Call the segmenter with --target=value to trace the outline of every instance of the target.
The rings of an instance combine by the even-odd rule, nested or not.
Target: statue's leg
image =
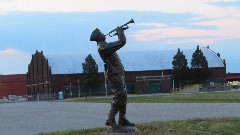
[[[115,127],[113,126],[117,126],[116,125],[115,117],[118,111],[118,107],[117,109],[115,102],[117,101],[115,101],[115,97],[114,94],[112,100],[111,104],[111,108],[108,115],[108,119],[106,120],[105,125]]]
[[[126,111],[127,99],[127,95],[125,92],[122,96],[122,101],[119,107],[119,119],[118,124],[122,126],[135,126],[135,124],[128,121],[128,119],[126,117]]]
[[[131,123],[127,120],[126,115],[127,99],[127,90],[125,90],[125,78],[123,74],[121,77],[122,81],[121,79],[123,85],[122,85],[123,87],[122,88],[124,92],[123,94],[122,92],[121,99],[122,103],[121,101],[119,108],[119,119],[118,124],[124,126],[135,126],[135,124],[133,123]]]
[[[127,99],[127,95],[125,92],[122,96],[122,103],[120,104],[119,113],[119,119],[121,119],[125,118],[126,112]]]
[[[110,126],[115,126],[116,124],[115,117],[119,110],[120,105],[122,101],[121,96],[122,98],[121,93],[123,93],[121,88],[123,87],[122,83],[121,82],[121,75],[120,74],[116,74],[109,76],[107,79],[111,89],[113,92],[114,93],[111,104],[111,108],[108,115],[108,119],[106,121],[105,125]]]

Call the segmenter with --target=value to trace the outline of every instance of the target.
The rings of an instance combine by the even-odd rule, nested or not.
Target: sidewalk
[[[55,132],[59,130],[64,130],[88,128],[105,127],[104,123],[107,117],[108,112],[110,107],[110,103],[100,103],[58,102],[19,102],[21,103],[7,104],[0,104],[0,116],[1,120],[0,125],[0,135],[11,135],[15,134],[20,135],[31,135],[43,132]],[[127,116],[129,120],[137,124],[140,123],[146,123],[154,121],[161,121],[180,120],[198,118],[207,118],[230,117],[240,117],[240,104],[234,103],[167,103],[129,103],[127,109]]]

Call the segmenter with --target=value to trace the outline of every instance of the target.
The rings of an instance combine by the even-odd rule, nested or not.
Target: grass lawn
[[[143,124],[140,124],[136,126],[139,130],[139,134],[138,132],[137,135],[162,135],[160,134],[167,135],[177,135],[175,134],[182,135],[240,135],[240,118],[222,118],[220,119],[199,119],[189,120],[177,121],[159,122],[155,122]],[[44,133],[38,135],[105,135],[106,133],[107,128],[96,128],[94,129],[73,130],[69,131],[61,131],[53,133]]]
[[[228,92],[219,92],[205,93],[185,94],[168,94],[144,96],[141,95],[131,96],[128,97],[128,103],[240,103],[240,91],[232,91]],[[68,99],[64,101],[71,102],[79,102],[98,103],[110,103],[111,99],[111,97],[101,97],[103,98],[88,97],[88,99],[82,98],[72,99]]]

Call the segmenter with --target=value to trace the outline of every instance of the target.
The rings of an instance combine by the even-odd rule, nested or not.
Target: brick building
[[[41,52],[36,51],[32,58],[27,74],[28,94],[41,94],[56,93],[63,90],[65,94],[69,94],[69,93],[77,95],[81,89],[81,93],[89,93],[88,88],[85,87],[85,83],[82,77],[82,63],[84,63],[86,58],[88,54],[51,54],[45,55]],[[123,63],[126,72],[125,73],[127,88],[129,92],[138,93],[150,93],[171,92],[172,88],[172,80],[171,76],[172,70],[172,63],[173,57],[177,52],[177,50],[158,50],[154,51],[148,51],[120,52],[118,53]],[[208,61],[209,66],[211,75],[209,78],[209,81],[222,82],[226,81],[226,68],[221,58],[213,51],[208,48],[201,48],[204,54]],[[101,85],[97,92],[101,93],[105,93],[104,82],[105,84],[103,63],[98,54],[92,54],[98,66],[100,76],[99,77]],[[188,66],[191,67],[191,61],[192,55],[195,49],[190,49],[186,50],[183,50],[183,52],[186,57],[188,61]],[[146,78],[139,81],[144,81],[140,87],[136,78]],[[156,78],[153,80],[150,78]],[[108,90],[110,92],[109,87]]]
[[[20,96],[27,95],[27,76],[24,74],[19,74],[17,75],[0,75],[0,98],[3,97],[7,97],[9,95],[16,95]]]
[[[51,82],[51,68],[48,64],[48,60],[44,57],[42,50],[41,52],[36,51],[36,52],[32,57],[30,64],[28,65],[27,80],[27,87],[28,95],[35,95],[40,93],[43,94],[51,94],[51,86],[50,88]]]
[[[226,80],[231,82],[232,81],[240,81],[240,73],[227,73],[226,78]]]

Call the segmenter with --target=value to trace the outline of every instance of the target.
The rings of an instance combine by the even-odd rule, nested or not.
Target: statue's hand
[[[119,25],[116,29],[117,34],[118,33],[123,31],[122,27],[119,27]]]

